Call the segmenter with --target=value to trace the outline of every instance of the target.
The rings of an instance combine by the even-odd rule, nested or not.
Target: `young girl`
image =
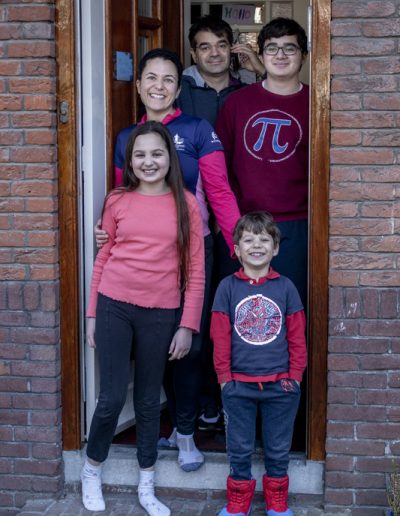
[[[157,442],[159,434],[159,400],[166,360],[178,360],[189,354],[193,332],[199,331],[204,289],[204,253],[201,218],[195,197],[184,190],[178,158],[169,132],[160,122],[146,122],[135,129],[128,140],[122,186],[110,192],[104,203],[102,223],[110,238],[99,252],[94,265],[87,319],[88,345],[98,350],[100,367],[100,391],[90,430],[87,448],[87,458],[81,474],[83,503],[87,510],[102,511],[106,509],[101,489],[101,465],[107,457],[119,416],[125,401],[129,379],[129,367],[132,342],[134,349],[134,399],[137,433],[137,454],[140,470],[138,491],[140,503],[149,515],[169,515],[171,511],[154,496],[154,468],[157,457]]]

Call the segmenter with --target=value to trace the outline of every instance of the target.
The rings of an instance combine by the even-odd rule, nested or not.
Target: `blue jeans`
[[[157,442],[159,437],[160,415],[160,392],[170,344],[175,331],[178,309],[143,308],[135,305],[114,300],[106,296],[99,294],[96,313],[96,327],[95,332],[96,352],[99,358],[100,374],[100,391],[88,438],[87,456],[95,461],[102,462],[107,458],[120,413],[125,403],[129,381],[131,352],[133,346],[134,370],[134,401],[137,435],[137,455],[140,468],[150,468],[157,460]]]
[[[251,468],[251,458],[255,448],[257,410],[260,408],[265,469],[268,476],[279,478],[287,475],[294,422],[300,400],[300,386],[293,380],[284,379],[276,382],[256,383],[235,381],[227,382],[222,391],[222,398],[225,417],[227,451],[230,463],[230,476],[236,480],[248,480],[252,479]]]

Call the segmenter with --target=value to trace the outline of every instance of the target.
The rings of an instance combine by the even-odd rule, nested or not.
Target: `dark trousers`
[[[213,237],[210,235],[205,238],[205,285],[204,302],[202,312],[201,324],[199,333],[193,336],[191,351],[182,359],[168,362],[165,374],[164,387],[166,393],[171,421],[174,427],[177,427],[179,434],[188,435],[194,432],[198,412],[200,388],[202,376],[202,355],[205,341],[209,338],[209,330],[211,301],[210,297],[211,293],[211,281],[213,262]]]
[[[144,469],[153,466],[157,458],[157,443],[159,435],[160,417],[160,392],[170,344],[176,328],[177,309],[166,309],[144,308],[118,301],[99,294],[96,315],[95,343],[99,359],[100,375],[100,391],[90,430],[87,449],[87,457],[102,463],[107,457],[120,414],[126,400],[130,369],[131,350],[133,345],[134,370],[134,403],[137,433],[137,455],[140,468]]]
[[[255,448],[257,410],[259,409],[261,417],[265,469],[268,476],[279,478],[287,475],[289,460],[289,455],[292,439],[294,422],[300,400],[300,386],[293,380],[286,379],[275,382],[267,382],[262,384],[233,381],[227,383],[222,390],[222,398],[225,417],[227,451],[230,463],[230,476],[237,480],[248,480],[252,479],[251,470],[251,457]]]

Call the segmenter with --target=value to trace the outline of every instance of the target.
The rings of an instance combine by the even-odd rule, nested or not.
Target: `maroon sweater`
[[[240,89],[229,96],[221,110],[217,120],[216,130],[224,146],[230,183],[236,196],[241,214],[261,209],[270,212],[277,221],[282,221],[306,219],[308,210],[308,152],[309,130],[309,88],[305,84],[300,92],[290,95],[278,95],[265,90],[260,82]]]

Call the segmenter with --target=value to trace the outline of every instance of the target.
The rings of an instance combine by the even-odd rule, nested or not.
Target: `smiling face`
[[[285,55],[282,49],[279,49],[276,55],[269,55],[264,51],[262,54],[262,59],[267,73],[267,77],[273,79],[289,81],[298,79],[298,75],[302,64],[304,63],[306,56],[304,56],[299,47],[294,55]],[[267,39],[264,43],[264,49],[269,45],[273,44],[282,47],[286,45],[294,45],[298,47],[297,35],[286,35],[281,37]]]
[[[169,171],[170,161],[168,150],[165,143],[159,134],[155,133],[149,133],[143,135],[137,136],[133,146],[131,162],[131,166],[135,175],[140,183],[137,191],[150,195],[154,195],[166,192],[169,188],[165,179]]]
[[[160,121],[168,114],[174,112],[174,102],[179,94],[180,89],[178,85],[178,73],[176,67],[171,61],[160,58],[155,58],[149,60],[144,67],[141,78],[137,80],[136,84],[138,92],[145,107],[148,119]]]
[[[244,230],[238,244],[234,245],[235,253],[242,265],[247,276],[257,279],[267,274],[273,257],[277,255],[279,250],[279,246],[275,244],[272,236],[265,232],[257,234],[246,230]]]
[[[209,31],[199,31],[195,37],[196,48],[191,50],[192,57],[200,73],[205,79],[210,76],[214,76],[229,75],[229,71],[231,55],[230,45],[228,39],[225,35],[218,36]]]

